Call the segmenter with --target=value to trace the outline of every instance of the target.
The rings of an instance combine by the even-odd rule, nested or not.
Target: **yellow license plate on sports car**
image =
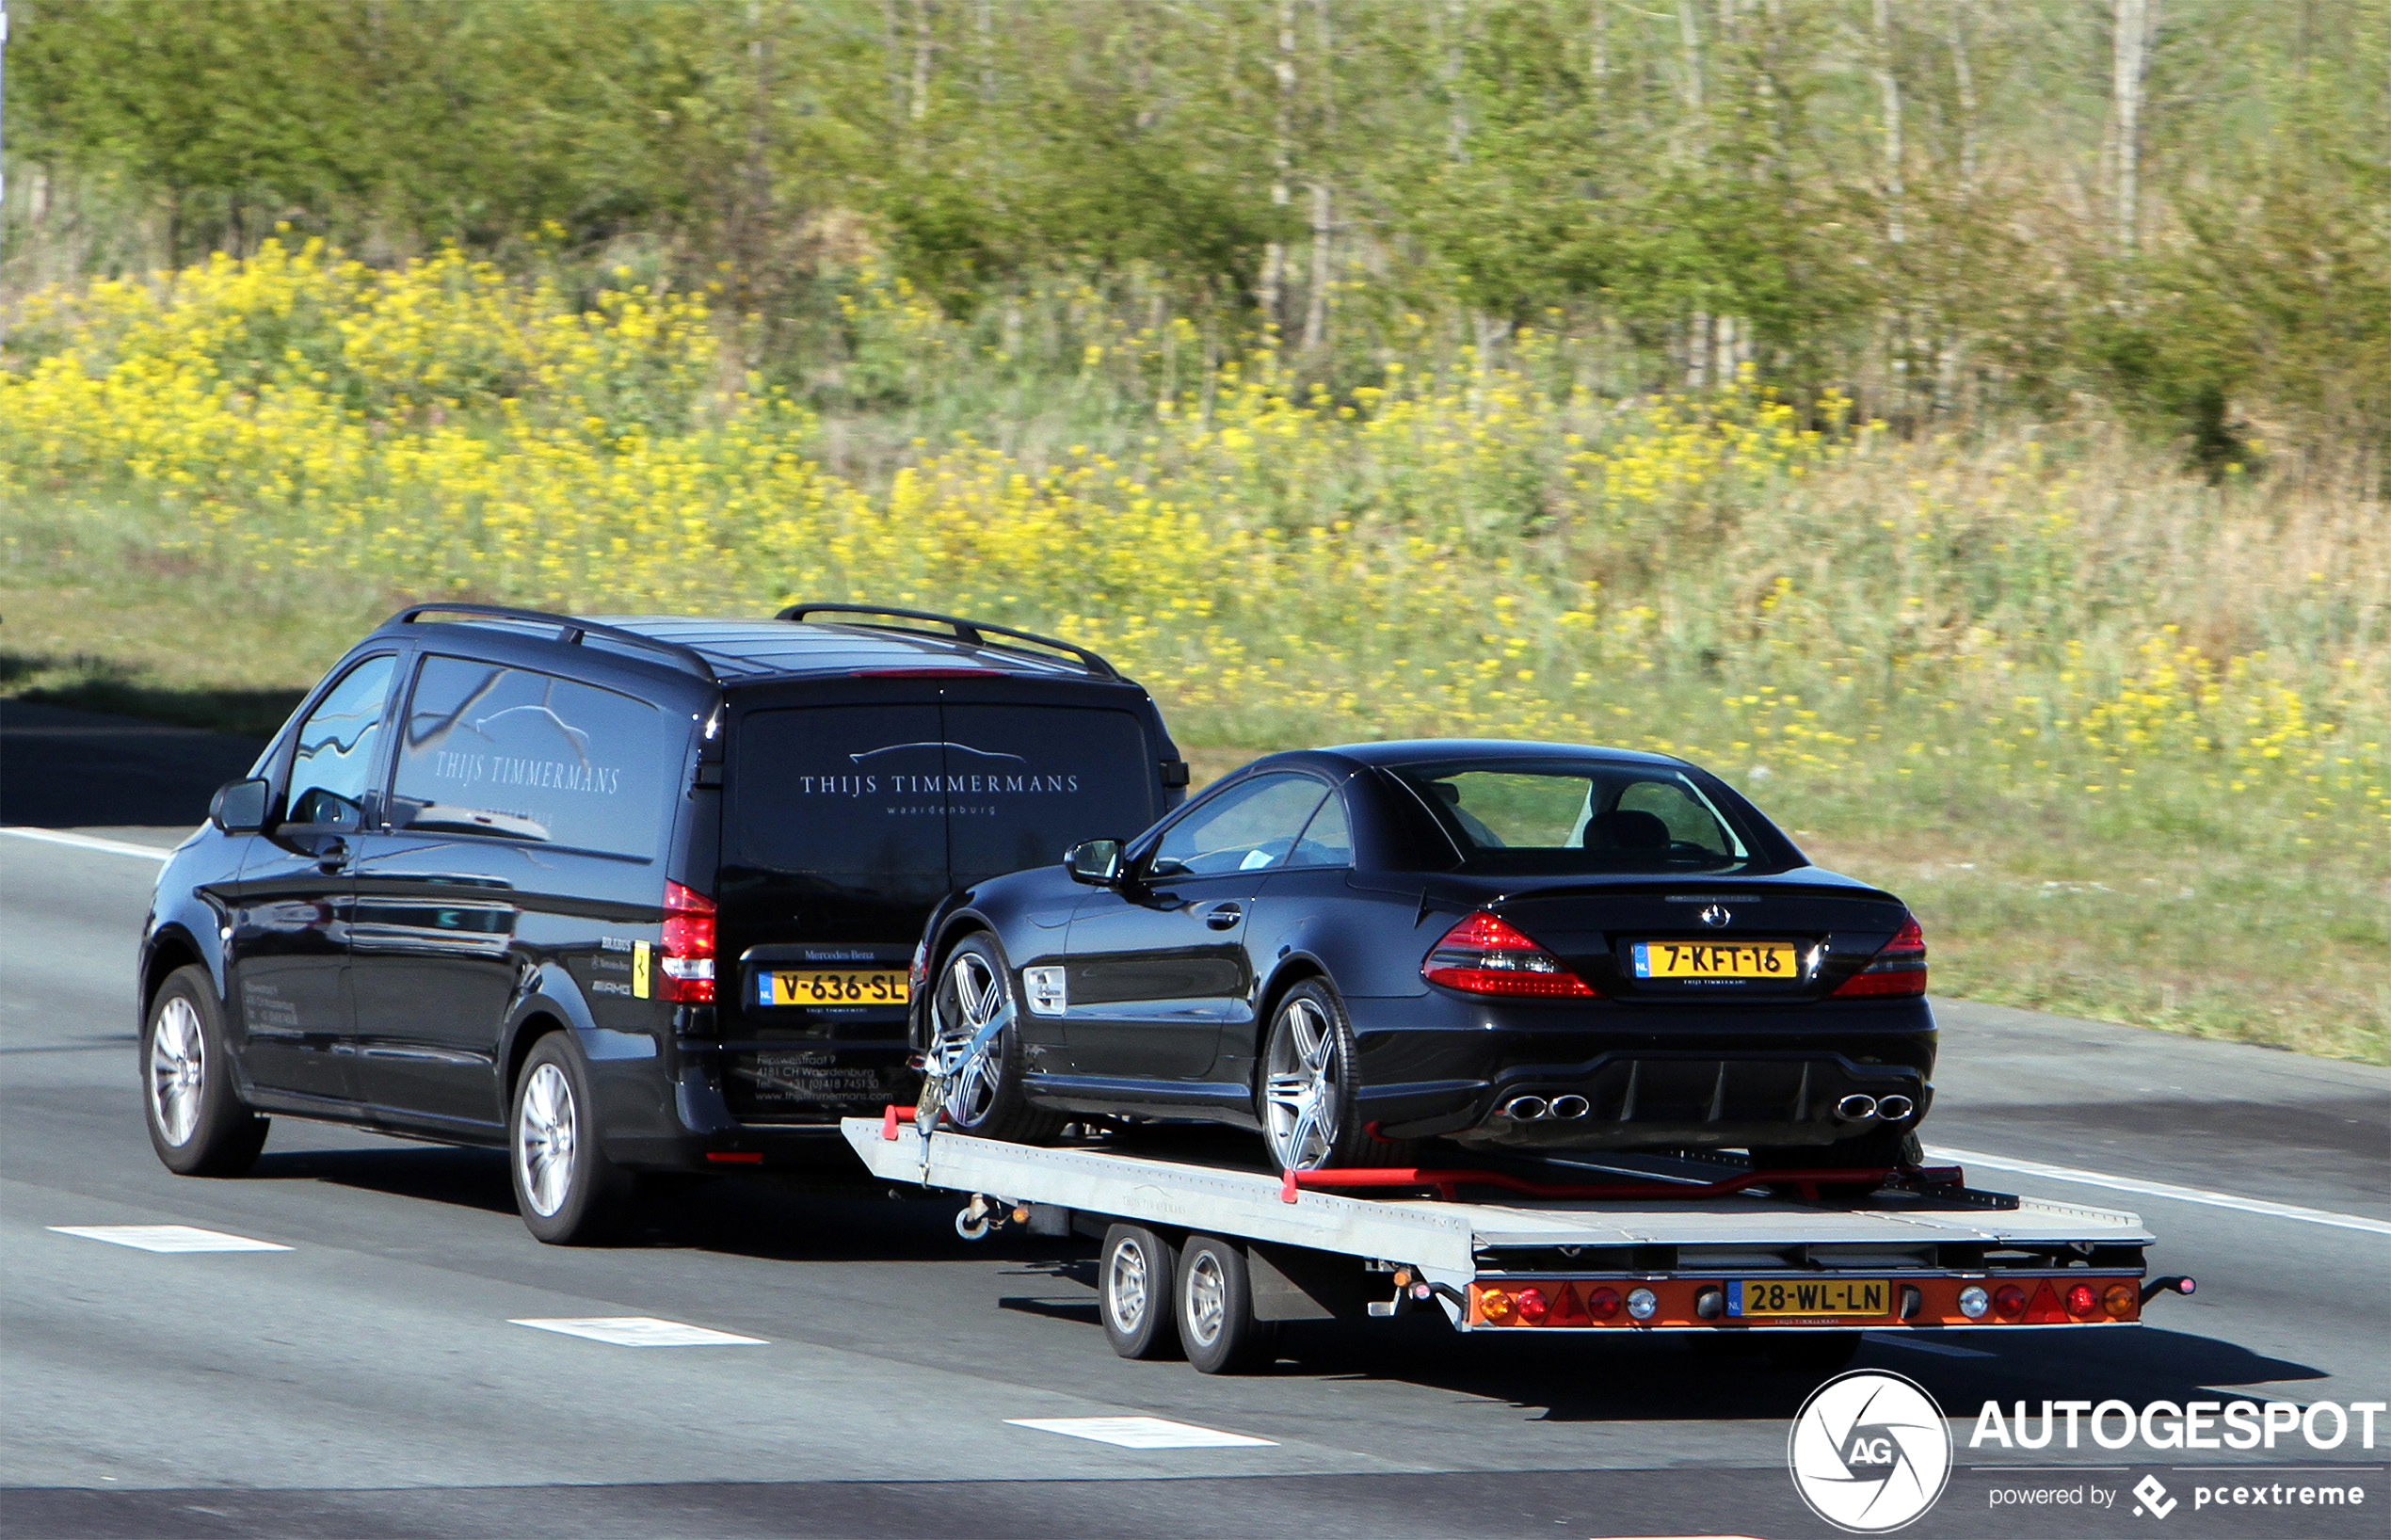
[[[1799,981],[1801,971],[1797,947],[1784,943],[1726,943],[1690,941],[1636,942],[1631,946],[1633,973],[1636,978],[1684,979],[1748,979]]]
[[[1727,1283],[1726,1315],[1742,1318],[1790,1317],[1884,1317],[1890,1312],[1890,1285],[1886,1279],[1821,1279],[1811,1278],[1789,1280],[1740,1280]]]
[[[767,971],[759,975],[759,1004],[771,1006],[896,1005],[909,1002],[908,975],[905,971],[805,970]]]

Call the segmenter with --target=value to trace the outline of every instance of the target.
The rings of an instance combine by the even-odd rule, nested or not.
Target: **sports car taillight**
[[[713,1004],[715,996],[716,910],[713,900],[677,882],[666,881],[658,995],[661,999],[687,1003]]]
[[[1921,996],[1927,992],[1927,954],[1921,929],[1913,917],[1881,948],[1865,969],[1852,976],[1834,991],[1834,997],[1878,996]]]
[[[1550,954],[1494,913],[1480,910],[1454,926],[1439,940],[1422,967],[1422,976],[1431,983],[1480,995],[1542,998],[1594,998],[1598,993]]]

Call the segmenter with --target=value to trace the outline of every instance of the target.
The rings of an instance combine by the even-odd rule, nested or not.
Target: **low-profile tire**
[[[152,998],[143,1023],[140,1044],[145,1117],[152,1145],[164,1165],[180,1175],[232,1178],[246,1173],[254,1163],[267,1137],[269,1123],[241,1102],[212,976],[202,967],[189,966],[173,971]]]
[[[943,1079],[944,1125],[968,1135],[1017,1142],[1038,1142],[1057,1138],[1064,1120],[1060,1115],[1030,1105],[1024,1091],[1025,1059],[1019,1030],[1021,1007],[1012,971],[995,937],[979,931],[958,942],[942,962],[930,1011],[935,1040],[930,1056],[930,1072]],[[979,1052],[967,1054],[969,1046],[996,1014],[1009,1008],[1014,1017]]]
[[[1180,1250],[1173,1294],[1179,1337],[1190,1364],[1207,1374],[1246,1373],[1264,1367],[1276,1359],[1277,1323],[1260,1322],[1254,1316],[1249,1275],[1244,1252],[1231,1242],[1210,1236],[1191,1236]]]
[[[602,1243],[618,1238],[628,1223],[635,1185],[631,1174],[612,1162],[602,1149],[589,1072],[569,1034],[557,1031],[540,1037],[525,1059],[512,1099],[508,1127],[509,1164],[522,1218],[532,1234],[543,1243],[563,1245]]]
[[[1179,1356],[1181,1352],[1174,1304],[1179,1255],[1177,1247],[1152,1230],[1139,1226],[1115,1224],[1108,1229],[1099,1261],[1099,1289],[1100,1316],[1108,1340],[1118,1356],[1134,1360]]]
[[[1281,996],[1272,1013],[1259,1072],[1258,1106],[1265,1145],[1277,1170],[1311,1170],[1399,1163],[1404,1147],[1373,1138],[1364,1128],[1355,1075],[1356,1053],[1350,1020],[1334,987],[1324,978],[1308,978],[1296,984]]]

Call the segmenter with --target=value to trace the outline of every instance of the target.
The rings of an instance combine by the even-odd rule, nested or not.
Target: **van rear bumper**
[[[838,1134],[841,1117],[877,1115],[891,1099],[908,1104],[919,1098],[919,1078],[907,1066],[907,1051],[903,1044],[810,1044],[733,1045],[683,1042],[678,1045],[679,1073],[669,1088],[671,1116],[659,1120],[651,1099],[641,1108],[605,1109],[601,1127],[649,1131],[603,1137],[608,1158],[632,1169],[719,1173],[759,1168],[819,1169],[826,1148],[845,1152]],[[835,1060],[794,1067],[796,1072],[814,1071],[810,1088],[843,1093],[851,1087],[862,1095],[836,1099],[787,1096],[765,1099],[751,1094],[759,1072],[792,1079],[792,1068],[766,1056],[762,1072],[756,1063],[763,1054]],[[638,1097],[642,1092],[624,1085],[618,1094]]]

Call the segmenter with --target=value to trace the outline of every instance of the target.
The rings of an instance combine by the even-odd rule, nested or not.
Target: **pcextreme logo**
[[[1945,1488],[1952,1464],[1952,1441],[1940,1407],[1920,1386],[1902,1375],[1877,1371],[1853,1371],[1826,1382],[1807,1399],[1794,1420],[1789,1439],[1788,1464],[1797,1491],[1815,1514],[1836,1527],[1856,1533],[1884,1533],[1904,1527],[1932,1509]]]

